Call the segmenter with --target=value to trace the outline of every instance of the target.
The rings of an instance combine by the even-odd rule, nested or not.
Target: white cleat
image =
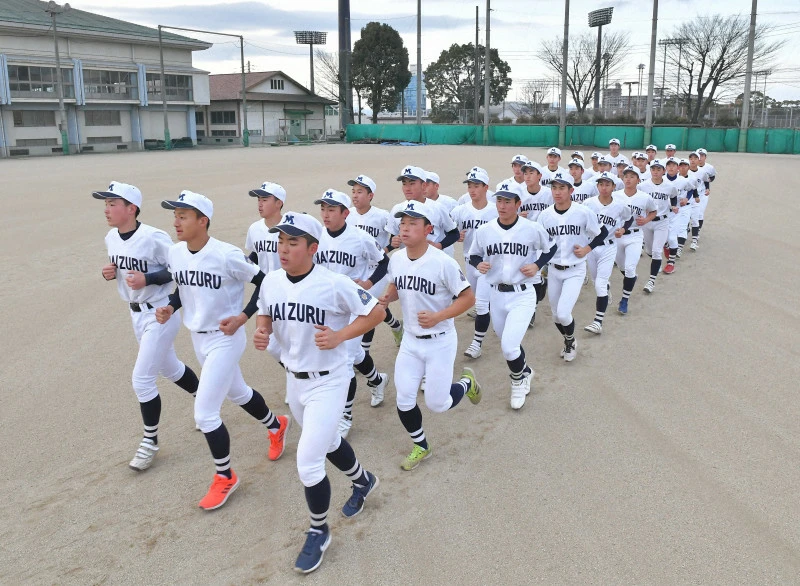
[[[570,362],[574,360],[577,354],[577,340],[573,339],[568,347],[566,341],[565,343],[564,353],[563,357],[566,362]]]
[[[384,400],[384,395],[386,387],[389,381],[389,375],[386,373],[379,373],[381,381],[377,386],[373,387],[368,385],[370,389],[371,393],[371,406],[376,407],[380,405]]]
[[[525,403],[526,398],[530,391],[532,378],[534,373],[532,372],[521,379],[522,380],[516,381],[512,380],[511,387],[511,396],[510,405],[512,409],[519,410]]]
[[[149,439],[145,437],[140,444],[133,458],[129,463],[129,467],[138,471],[143,471],[149,468],[152,464],[153,460],[159,449],[160,448]]]
[[[338,433],[343,439],[347,437],[351,429],[352,425],[352,417],[350,416],[343,415],[339,422],[338,429]]]
[[[682,255],[683,246],[679,246],[676,253],[676,258],[680,259]]]
[[[482,353],[482,348],[480,344],[473,340],[469,346],[464,352],[464,355],[471,358],[476,359],[480,357]]]
[[[698,249],[698,243],[693,241],[690,246],[690,250],[694,252]]]
[[[602,333],[602,324],[598,322],[594,321],[588,325],[584,327],[584,330],[598,335]]]
[[[655,286],[655,282],[651,279],[650,278],[642,290],[647,293],[652,293],[654,290]]]

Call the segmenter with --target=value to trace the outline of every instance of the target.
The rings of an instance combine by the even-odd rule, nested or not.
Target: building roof
[[[245,83],[247,91],[247,99],[251,100],[275,102],[310,103],[320,103],[334,105],[336,102],[311,93],[308,89],[298,83],[281,71],[267,71],[263,72],[252,72],[245,74]],[[242,100],[242,80],[240,72],[233,74],[218,74],[209,76],[210,96],[212,101],[237,100]],[[304,94],[272,93],[251,92],[249,90],[278,74],[290,81],[305,92]]]
[[[152,44],[158,41],[158,29],[148,27],[72,8],[71,10],[57,16],[58,31],[66,36],[99,37]],[[26,31],[37,34],[51,30],[51,16],[45,11],[48,3],[38,0],[1,0],[0,5],[0,30],[11,30],[15,32]],[[172,46],[181,46],[195,50],[209,49],[213,44],[164,31],[162,35],[163,43]]]

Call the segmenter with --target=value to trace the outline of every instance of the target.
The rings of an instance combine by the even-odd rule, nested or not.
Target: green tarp
[[[404,142],[459,145],[483,145],[483,127],[470,125],[408,124],[347,125],[347,141]],[[679,151],[693,150],[701,147],[713,152],[737,152],[738,146],[739,128],[662,127],[658,126],[652,128],[651,141],[661,149],[667,144],[675,144]],[[631,125],[603,126],[571,125],[566,127],[565,146],[592,146],[606,151],[610,138],[619,138],[623,150],[636,150],[644,148],[644,126]],[[489,145],[529,147],[546,147],[558,144],[558,125],[490,125],[489,130]],[[784,129],[756,129],[748,129],[747,142],[747,152],[754,153],[787,154],[800,154],[800,130]]]

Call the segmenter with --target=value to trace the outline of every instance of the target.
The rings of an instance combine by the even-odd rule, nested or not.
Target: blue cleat
[[[325,552],[331,541],[331,535],[329,531],[322,531],[318,529],[310,528],[307,533],[307,539],[296,561],[294,569],[298,572],[306,574],[312,572],[318,568],[322,562]]]
[[[352,495],[342,508],[342,514],[348,518],[354,517],[362,511],[364,506],[365,500],[379,485],[379,478],[370,472],[366,472],[369,482],[365,487],[353,485],[353,491]]]
[[[620,300],[618,308],[619,313],[623,315],[626,315],[628,311],[628,298],[624,298]]]

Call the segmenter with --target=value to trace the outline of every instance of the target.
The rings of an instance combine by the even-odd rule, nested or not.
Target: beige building
[[[136,150],[156,145],[164,136],[158,30],[78,10],[73,9],[57,16],[59,56],[62,70],[68,141],[70,152]],[[45,10],[47,3],[36,0],[1,0],[0,5],[0,156],[62,153],[54,43],[51,17]],[[192,66],[192,52],[210,48],[210,44],[164,31],[163,38],[169,128],[172,139],[181,139],[182,144],[196,141],[195,110],[210,103],[208,73]]]
[[[314,94],[282,72],[277,71],[247,73],[245,77],[247,112],[247,126],[251,143],[281,143],[323,141],[328,136],[339,134],[338,103]],[[201,144],[241,144],[243,121],[242,74],[209,75],[210,89],[210,104],[196,111],[197,141]]]

